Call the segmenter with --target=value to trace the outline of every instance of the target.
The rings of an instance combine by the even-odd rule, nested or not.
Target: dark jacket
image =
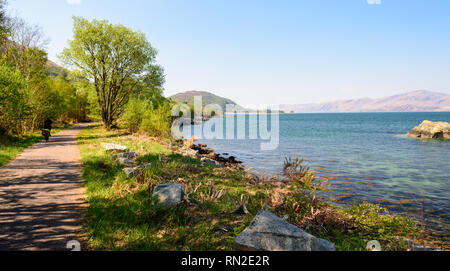
[[[51,130],[52,128],[52,121],[50,119],[46,119],[48,120],[45,120],[44,125],[44,129],[46,129]]]

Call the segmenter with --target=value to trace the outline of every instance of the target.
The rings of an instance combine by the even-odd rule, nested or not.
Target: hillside
[[[53,77],[57,77],[59,74],[63,73],[67,73],[67,71],[65,69],[54,62],[50,60],[47,61],[48,74]]]
[[[185,103],[191,106],[193,106],[194,102],[194,97],[197,96],[201,96],[202,100],[203,106],[214,104],[216,104],[220,106],[225,112],[226,108],[226,105],[232,105],[236,106],[238,112],[241,112],[246,110],[230,99],[224,98],[208,92],[198,91],[187,91],[189,92],[180,93],[170,97],[170,99],[176,102],[181,103]]]
[[[48,74],[53,77],[57,77],[60,73],[67,73],[67,71],[65,69],[54,62],[48,59],[46,65],[48,70]],[[5,48],[2,48],[0,48],[0,52],[3,53],[4,53],[5,49],[6,48],[11,47],[17,47],[18,49],[25,48],[19,44],[18,43],[11,40],[6,39],[4,44]]]
[[[410,112],[425,112],[446,111],[450,111],[450,95],[446,94],[422,90],[420,90],[393,96],[376,99],[365,98],[361,99],[340,101],[316,104],[288,105],[281,105],[279,109],[289,112],[304,113],[325,112]]]

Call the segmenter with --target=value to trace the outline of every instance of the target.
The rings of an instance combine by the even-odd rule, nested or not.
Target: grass
[[[43,138],[40,131],[38,132],[34,132],[18,136],[14,136],[6,138],[0,138],[0,167],[6,164],[13,159],[27,148],[37,143],[42,142]],[[51,133],[57,133],[61,131],[70,127],[71,125],[67,124],[63,124],[55,127]]]
[[[376,205],[365,204],[348,209],[338,209],[317,199],[314,195],[316,187],[314,173],[301,167],[302,182],[291,181],[287,183],[258,183],[248,174],[230,169],[217,168],[206,165],[197,160],[173,154],[164,144],[159,144],[153,139],[129,135],[122,130],[108,131],[99,126],[92,125],[80,133],[78,141],[84,166],[83,173],[87,188],[88,214],[88,244],[91,250],[154,250],[177,251],[230,251],[235,237],[247,227],[256,213],[265,207],[281,217],[286,216],[288,221],[321,238],[335,242],[337,250],[365,250],[368,241],[379,240],[386,250],[406,250],[402,237],[414,238],[420,233],[414,222],[406,218],[393,215]],[[111,153],[107,153],[101,146],[102,142],[117,143],[139,153],[137,164],[152,163],[152,167],[140,175],[128,180],[122,171],[123,167],[113,161]],[[154,186],[170,182],[183,184],[190,200],[178,207],[170,210],[161,209],[151,197]],[[242,197],[247,198],[246,205],[251,214],[240,214],[231,212],[240,206]],[[290,177],[299,176],[293,168]]]

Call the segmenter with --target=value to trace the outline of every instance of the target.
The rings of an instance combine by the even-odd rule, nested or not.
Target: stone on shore
[[[185,141],[184,139],[183,146],[185,149],[189,149],[193,147],[195,142],[199,140],[198,139],[194,137],[191,138],[186,140]]]
[[[138,175],[144,170],[151,167],[153,165],[150,163],[136,167],[132,167],[124,168],[123,170],[128,178],[132,178]]]
[[[156,187],[153,192],[153,197],[157,199],[160,204],[167,207],[171,207],[175,206],[179,204],[183,201],[184,195],[184,193],[183,186],[179,184],[175,183],[166,183],[168,184],[163,184]]]
[[[107,151],[126,151],[128,147],[120,145],[111,143],[101,143],[102,147]]]
[[[125,153],[121,153],[113,155],[113,159],[118,160],[116,159],[124,158],[129,159],[133,159],[137,157],[137,153],[133,152],[123,152]]]
[[[334,244],[326,240],[317,238],[309,234],[297,227],[287,222],[268,211],[263,210],[254,218],[249,227],[242,232],[234,241],[234,249],[242,251],[335,251],[335,248]]]
[[[140,173],[141,169],[138,167],[130,167],[128,168],[124,168],[123,170],[125,173],[127,177],[127,178],[131,178],[136,176]]]
[[[428,139],[450,139],[450,123],[444,122],[438,122],[424,121],[423,123],[416,127],[407,134],[408,137],[412,137]]]
[[[214,160],[207,158],[203,157],[205,158],[201,158],[201,161],[211,166],[222,168],[223,168],[225,167],[218,162]]]
[[[182,150],[179,152],[177,153],[183,156],[188,157],[195,159],[197,158],[197,151],[190,149],[185,149],[187,150]]]

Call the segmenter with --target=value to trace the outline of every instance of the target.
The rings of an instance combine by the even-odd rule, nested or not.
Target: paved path
[[[29,148],[13,161],[0,169],[0,250],[66,250],[67,241],[78,240],[82,229],[81,214],[85,209],[85,196],[84,185],[81,175],[81,161],[79,151],[76,142],[76,136],[85,126],[79,125],[53,136],[48,143],[39,143]]]

